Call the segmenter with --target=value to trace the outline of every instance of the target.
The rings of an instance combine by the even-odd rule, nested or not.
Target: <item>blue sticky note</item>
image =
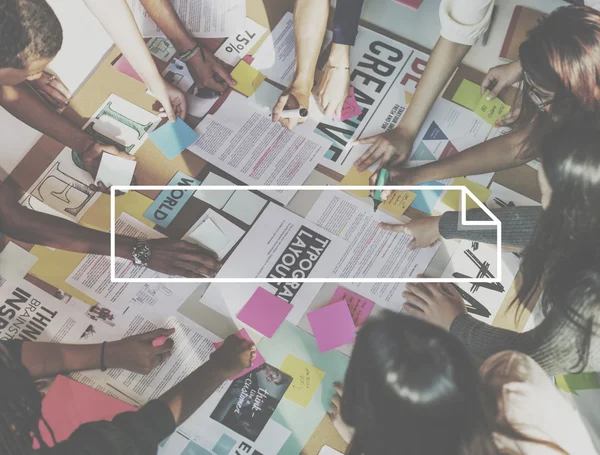
[[[212,455],[211,451],[208,450],[202,447],[195,442],[190,440],[188,444],[183,450],[180,455]]]
[[[434,206],[436,205],[443,191],[441,190],[415,190],[414,192],[417,196],[413,202],[411,206],[412,207],[422,212],[430,215]],[[444,185],[437,181],[431,181],[429,182],[422,183],[418,186],[439,186]]]
[[[279,403],[272,417],[274,421],[291,430],[292,433],[280,451],[278,455],[298,455],[302,450],[316,429],[329,408],[333,394],[333,384],[337,382],[343,383],[346,370],[350,359],[337,350],[321,353],[313,336],[287,321],[284,321],[272,338],[263,338],[257,347],[269,365],[280,368],[289,353],[326,373],[310,402],[305,408],[286,398]]]
[[[144,214],[145,218],[164,228],[168,227],[181,209],[194,193],[192,190],[176,189],[171,190],[165,190],[160,193]],[[200,185],[201,182],[179,171],[178,171],[168,184],[170,186],[193,186]]]
[[[223,434],[213,449],[214,454],[219,455],[229,455],[236,443],[236,440],[235,440],[226,434]]]
[[[197,140],[200,135],[196,132],[180,118],[178,116],[176,122],[168,122],[161,127],[150,133],[149,136],[152,141],[163,153],[167,158],[172,159]]]

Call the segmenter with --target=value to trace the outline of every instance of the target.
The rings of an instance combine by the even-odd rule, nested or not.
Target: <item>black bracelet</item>
[[[103,372],[107,370],[104,359],[105,354],[105,350],[106,342],[103,342],[101,346],[100,366],[100,370]]]

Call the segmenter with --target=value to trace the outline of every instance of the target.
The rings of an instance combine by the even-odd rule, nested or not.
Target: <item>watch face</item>
[[[134,248],[132,256],[134,260],[134,264],[147,266],[148,262],[151,257],[151,249],[149,245],[145,242],[139,242]]]

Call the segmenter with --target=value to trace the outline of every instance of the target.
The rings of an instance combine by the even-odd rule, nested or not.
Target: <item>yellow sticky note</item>
[[[414,93],[410,92],[405,92],[405,98],[406,104],[410,104],[414,95]]]
[[[483,203],[485,203],[491,194],[491,190],[482,186],[463,177],[453,179],[452,186],[465,186]],[[462,196],[461,197],[462,192],[458,190],[447,190],[441,201],[453,210],[459,210]],[[466,198],[467,204],[466,210],[479,207],[471,198],[468,194]]]
[[[482,97],[480,87],[473,82],[463,78],[463,80],[451,100],[462,106],[470,110],[475,110],[478,104]]]
[[[413,202],[416,199],[417,195],[410,191],[394,191],[388,197],[380,206],[379,208],[397,217],[402,216],[408,208]]]
[[[305,407],[309,404],[325,375],[325,372],[306,362],[288,353],[281,366],[280,370],[293,378],[292,382],[284,396],[285,398],[290,400],[303,407]]]
[[[369,179],[372,174],[368,169],[361,172],[359,172],[357,168],[353,166],[344,177],[340,183],[340,186],[369,186]],[[349,190],[348,192],[357,196],[362,197],[369,197],[369,190]]]
[[[510,111],[511,107],[503,102],[498,97],[488,101],[487,98],[489,91],[487,91],[475,107],[474,112],[492,126],[494,126],[497,120],[506,115]]]
[[[232,78],[238,83],[233,88],[239,92],[249,97],[253,94],[265,79],[265,75],[262,74],[243,60],[241,60],[231,73]]]

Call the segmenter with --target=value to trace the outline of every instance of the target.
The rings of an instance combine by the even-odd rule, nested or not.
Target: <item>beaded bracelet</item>
[[[328,64],[325,66],[328,68],[337,69],[350,70],[350,67],[341,67],[335,66]]]

